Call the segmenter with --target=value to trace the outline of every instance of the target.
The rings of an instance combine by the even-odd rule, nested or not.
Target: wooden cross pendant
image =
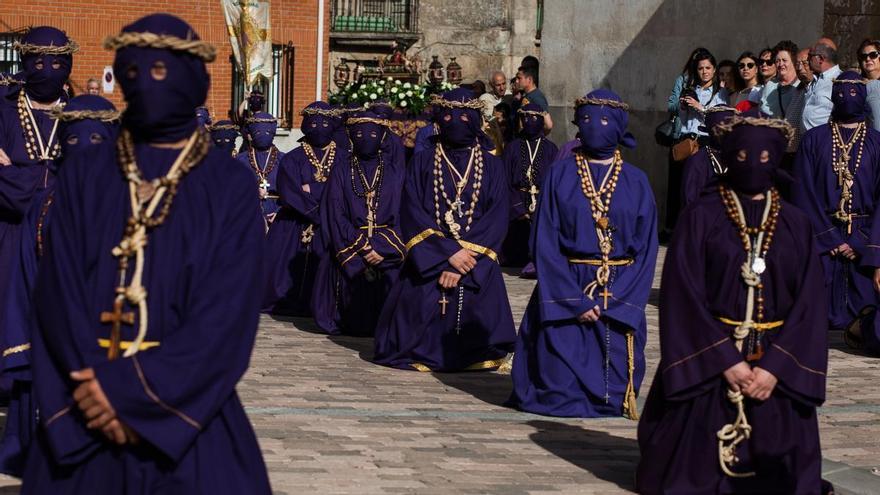
[[[449,302],[448,298],[446,296],[446,292],[444,291],[443,290],[441,299],[437,302],[440,304],[441,308],[441,316],[446,316],[447,306]]]
[[[108,352],[108,359],[113,360],[118,358],[121,345],[121,324],[133,325],[135,321],[135,316],[133,312],[129,312],[123,313],[123,309],[124,299],[115,299],[112,312],[102,312],[100,316],[101,323],[108,323],[112,324],[111,328],[110,341]]]
[[[608,301],[609,297],[613,296],[613,293],[609,291],[607,286],[606,285],[601,293],[601,294],[604,300],[604,305],[603,309],[607,310],[608,306]]]

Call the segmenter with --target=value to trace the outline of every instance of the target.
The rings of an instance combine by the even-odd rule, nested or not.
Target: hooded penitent
[[[39,26],[31,29],[16,46],[21,56],[25,86],[25,92],[30,98],[39,102],[49,103],[61,98],[64,94],[63,86],[68,79],[72,69],[72,54],[78,50],[78,45],[67,37],[65,33],[53,27],[45,26]]]
[[[635,138],[627,131],[628,121],[627,106],[615,92],[605,89],[600,89],[591,92],[576,101],[575,119],[573,123],[578,127],[581,147],[591,159],[606,159],[612,157],[619,146],[634,148],[636,144]]]
[[[328,103],[321,101],[317,101],[310,104],[302,110],[301,115],[303,116],[301,128],[304,135],[302,140],[315,147],[322,148],[328,145],[332,140],[338,124],[338,111],[332,109]]]
[[[490,150],[495,148],[482,129],[482,102],[474,98],[473,91],[465,88],[456,88],[445,93],[440,97],[435,97],[432,101],[433,106],[434,120],[439,130],[439,140],[447,147],[454,149],[459,149],[471,146],[478,140],[484,148]]]
[[[201,106],[196,109],[196,117],[197,121],[200,126],[208,128],[212,123],[212,119],[209,111],[207,107]]]
[[[271,114],[263,112],[257,112],[255,115],[247,120],[247,131],[249,135],[251,145],[258,151],[263,151],[271,147],[273,143],[278,125],[277,120]]]
[[[833,105],[832,114],[832,121],[840,123],[853,123],[865,121],[868,109],[866,104],[867,92],[867,82],[856,71],[847,71],[842,73],[833,81],[831,97]]]
[[[55,113],[54,117],[61,121],[59,133],[63,156],[69,156],[73,153],[84,151],[106,142],[112,142],[117,136],[120,113],[110,101],[98,95],[84,94],[71,99],[64,109]]]
[[[215,146],[230,154],[231,155],[235,148],[236,140],[239,135],[238,127],[230,120],[222,120],[211,125],[210,130],[211,138]]]
[[[519,133],[524,139],[533,140],[543,136],[544,134],[544,112],[538,104],[530,103],[519,108],[517,112],[519,125]]]
[[[211,82],[204,63],[213,61],[216,55],[213,47],[204,43],[198,43],[199,37],[184,21],[167,14],[154,14],[143,18],[123,28],[120,34],[105,41],[105,48],[117,50],[113,66],[127,104],[126,110],[123,114],[123,126],[130,131],[135,141],[162,142],[175,142],[190,136],[197,129],[196,109],[204,103]],[[157,37],[175,40],[164,44],[158,49],[150,40]]]
[[[369,111],[354,113],[347,121],[346,130],[352,146],[352,150],[358,158],[366,159],[370,159],[376,156],[387,133],[387,127],[381,124],[381,117],[377,114]]]
[[[723,134],[721,151],[722,161],[728,169],[724,180],[731,188],[743,194],[753,195],[762,193],[774,186],[777,176],[777,172],[787,145],[793,134],[792,129],[785,121],[747,117],[734,117],[718,127]]]

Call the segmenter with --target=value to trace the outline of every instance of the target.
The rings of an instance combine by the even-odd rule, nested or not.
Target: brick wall
[[[232,72],[229,60],[231,53],[223,12],[219,0],[142,0],[124,3],[117,0],[1,0],[0,5],[0,31],[11,31],[30,26],[51,25],[63,30],[80,45],[81,49],[74,57],[74,66],[71,78],[78,94],[82,92],[88,79],[92,77],[100,79],[105,66],[112,65],[113,53],[104,50],[101,45],[106,36],[117,33],[123,26],[146,14],[157,12],[166,12],[179,16],[191,24],[202,39],[215,45],[218,50],[217,60],[208,66],[212,79],[212,86],[206,103],[216,118],[224,118],[230,105]],[[296,110],[315,100],[316,76],[318,1],[325,2],[324,62],[323,85],[325,96],[328,77],[330,9],[328,0],[275,0],[271,5],[272,41],[278,44],[292,42],[296,49],[294,94]],[[122,109],[121,92],[117,84],[115,92],[107,97]]]

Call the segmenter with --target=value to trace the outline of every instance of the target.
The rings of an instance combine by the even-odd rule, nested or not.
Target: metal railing
[[[14,74],[21,70],[20,58],[18,52],[13,49],[14,43],[20,40],[22,34],[16,32],[10,33],[0,33],[0,73]]]
[[[418,0],[333,0],[331,29],[335,32],[368,32],[391,33],[414,33],[418,31]]]

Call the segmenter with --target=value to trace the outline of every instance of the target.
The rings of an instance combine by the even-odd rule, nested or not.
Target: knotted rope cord
[[[736,473],[731,468],[740,461],[736,453],[737,445],[750,438],[752,430],[745,412],[743,392],[728,389],[727,398],[736,407],[737,415],[733,423],[725,424],[717,433],[718,441],[719,461],[722,471],[728,476],[736,478],[743,478],[755,476],[755,472]],[[758,232],[754,245],[749,237],[748,256],[741,268],[741,275],[747,286],[746,308],[742,323],[734,329],[733,336],[737,350],[742,353],[744,339],[749,335],[754,326],[753,318],[754,314],[755,290],[760,283],[760,275],[753,270],[751,260],[763,244],[765,233],[763,230]],[[733,192],[730,196],[736,206],[741,225],[747,225],[745,215],[740,200]],[[772,190],[767,196],[761,222],[762,226],[767,222],[773,201]]]
[[[860,166],[866,139],[867,129],[865,122],[860,122],[858,126],[854,131],[850,141],[846,142],[841,134],[839,124],[831,121],[832,139],[832,169],[836,173],[841,193],[837,210],[832,214],[833,218],[847,225],[847,232],[851,234],[853,217],[852,213],[853,191],[854,178]],[[855,157],[852,157],[852,151],[856,143],[859,143],[858,151]],[[854,158],[855,162],[850,170],[850,160]]]
[[[134,160],[134,150],[130,134],[123,129],[118,145],[129,188],[130,203],[132,211],[124,238],[112,251],[113,256],[119,258],[119,285],[116,290],[116,301],[127,302],[138,306],[139,320],[138,334],[122,357],[130,357],[138,352],[147,334],[148,322],[147,292],[142,282],[145,259],[145,248],[148,240],[147,228],[157,226],[163,222],[171,203],[167,201],[158,219],[151,219],[168,191],[172,190],[170,200],[176,195],[177,183],[187,174],[191,167],[200,162],[207,152],[209,141],[204,131],[198,130],[190,137],[185,146],[165,176],[150,183],[158,186],[150,197],[140,200],[138,193],[139,186],[143,187],[145,183]],[[135,255],[136,265],[130,283],[126,286],[127,259]],[[143,209],[143,204],[148,201],[150,203]]]

